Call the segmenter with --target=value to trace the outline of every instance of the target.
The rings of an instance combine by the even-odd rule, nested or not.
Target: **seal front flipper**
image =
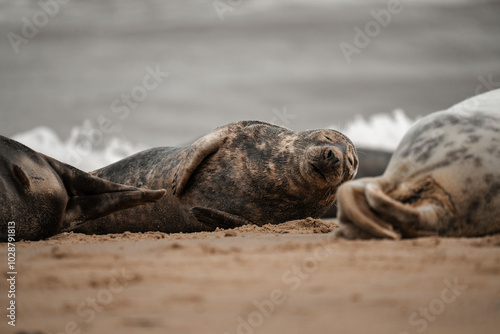
[[[144,204],[150,202],[156,202],[167,192],[163,189],[157,190],[152,190],[122,185],[91,175],[76,168],[58,161],[50,157],[42,155],[58,175],[64,185],[69,198],[62,216],[61,232],[73,230],[84,222],[102,217],[114,212]]]
[[[226,229],[233,228],[253,223],[242,217],[218,210],[204,207],[195,207],[190,210],[190,212],[197,220],[214,231],[217,227]]]
[[[392,226],[379,217],[370,207],[366,197],[366,187],[372,183],[374,178],[366,178],[344,183],[338,190],[339,219],[341,224],[341,231],[335,233],[338,235],[343,236],[349,239],[359,237],[366,238],[364,235],[366,234],[380,238],[387,238],[397,240],[401,238],[400,235],[393,230]]]
[[[172,182],[172,186],[173,194],[179,196],[182,192],[189,179],[196,169],[206,157],[215,152],[222,146],[226,139],[229,131],[227,127],[222,127],[205,136],[202,137],[193,143],[187,152],[187,155],[182,160],[177,167]]]

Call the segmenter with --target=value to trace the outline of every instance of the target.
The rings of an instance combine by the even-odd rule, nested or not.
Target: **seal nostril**
[[[353,166],[353,162],[351,158],[349,157],[348,156],[348,161],[351,166]]]
[[[329,161],[328,162],[332,164],[336,164],[340,161],[339,158],[336,157],[333,151],[334,150],[329,150],[326,152],[325,159]]]

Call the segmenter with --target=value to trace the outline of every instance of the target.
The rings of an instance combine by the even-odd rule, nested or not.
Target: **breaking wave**
[[[82,125],[74,127],[67,139],[61,139],[52,128],[41,126],[25,132],[14,135],[12,138],[37,151],[72,165],[85,171],[92,171],[148,148],[148,145],[132,143],[125,139],[103,134],[89,121],[84,121]],[[342,131],[358,146],[366,148],[374,148],[393,151],[402,137],[414,121],[407,116],[402,110],[398,109],[390,113],[377,114],[366,118],[357,116],[342,129],[335,126],[329,127]]]
[[[329,128],[340,130],[351,139],[356,146],[390,151],[394,151],[402,138],[407,131],[415,121],[410,118],[401,109],[397,109],[390,113],[382,113],[373,115],[367,118],[358,115],[342,129],[334,125]]]
[[[42,153],[86,171],[91,171],[107,165],[138,152],[148,148],[148,146],[139,144],[133,144],[126,140],[113,136],[106,135],[94,127],[90,121],[84,121],[83,125],[74,127],[67,139],[61,140],[54,130],[45,126],[41,126],[25,132],[14,135],[12,139],[16,140],[29,147],[34,150]]]

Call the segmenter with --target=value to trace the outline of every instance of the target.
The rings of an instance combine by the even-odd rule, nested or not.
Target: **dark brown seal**
[[[165,192],[165,190],[154,191],[121,185],[96,177],[37,152],[11,139],[0,136],[0,241],[4,242],[8,240],[8,236],[12,234],[14,241],[25,240],[37,240],[49,237],[63,231],[70,231],[86,220],[95,219],[116,211],[158,200]]]
[[[270,223],[274,224],[296,219],[321,216],[335,201],[337,186],[353,178],[359,165],[355,148],[347,137],[335,130],[314,130],[295,132],[283,127],[257,121],[242,121],[220,127],[186,147],[160,147],[144,151],[94,172],[94,175],[119,183],[148,188],[171,188],[162,199],[153,205],[111,215],[83,225],[78,231],[88,233],[117,233],[125,231],[138,232],[144,231],[183,232],[211,231],[218,227],[227,228],[253,223],[259,225]]]

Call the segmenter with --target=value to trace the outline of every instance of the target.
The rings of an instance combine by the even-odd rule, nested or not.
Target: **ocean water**
[[[87,120],[80,126],[74,127],[67,138],[61,138],[52,128],[41,126],[12,136],[12,138],[37,151],[72,165],[86,171],[91,171],[107,165],[150,147],[143,143],[134,143],[122,138],[112,136],[104,140],[105,136],[98,127],[93,126],[91,121]],[[357,116],[343,127],[333,124],[327,128],[339,130],[348,136],[357,146],[365,148],[376,148],[390,151],[394,150],[402,137],[413,122],[400,108],[390,113],[382,113],[367,117]]]
[[[117,137],[110,137],[104,142],[98,128],[92,126],[91,121],[86,121],[80,126],[74,127],[71,131],[69,136],[61,139],[54,129],[44,126],[40,126],[30,130],[12,136],[12,139],[16,140],[31,148],[36,151],[52,157],[86,171],[91,171],[107,165],[145,149],[150,148],[146,145],[138,143],[132,143],[124,139]]]
[[[357,30],[376,25],[373,13],[387,13],[388,0],[265,0],[223,1],[233,6],[220,17],[212,0],[102,0],[70,1],[57,9],[16,52],[6,36],[11,33],[23,34],[23,21],[44,18],[39,0],[0,1],[0,134],[20,141],[35,149],[87,170],[95,169],[148,147],[186,145],[218,126],[241,120],[263,120],[299,130],[333,127],[345,133],[361,146],[392,149],[412,121],[427,114],[450,106],[500,82],[500,2],[496,0],[447,0],[403,1],[403,10],[390,18],[348,62],[340,47],[342,43],[356,44]],[[154,81],[144,81],[156,70],[163,74]],[[129,106],[124,101],[134,93],[136,98]]]

